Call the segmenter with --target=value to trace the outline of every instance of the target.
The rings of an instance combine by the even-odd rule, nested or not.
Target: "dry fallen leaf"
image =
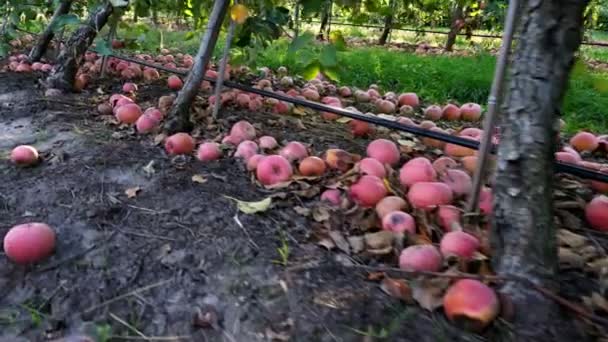
[[[126,194],[128,198],[132,198],[136,197],[138,193],[141,189],[140,187],[133,187],[125,190],[125,194]]]
[[[162,143],[165,139],[167,136],[167,135],[163,133],[163,134],[156,135],[154,138],[154,145],[158,145]]]
[[[602,257],[604,258],[597,259],[587,264],[587,265],[595,274],[599,274],[601,273],[603,269],[608,269],[608,257]]]
[[[328,209],[322,206],[317,206],[312,210],[312,214],[315,221],[318,222],[322,222],[327,220],[331,217],[330,216]]]
[[[332,250],[336,247],[335,244],[332,239],[328,237],[325,237],[320,240],[316,243],[319,245],[326,248],[328,250]]]
[[[365,245],[364,238],[360,236],[349,236],[347,239],[350,245],[351,249],[354,254],[357,254],[361,252],[365,249]]]
[[[337,118],[336,122],[341,123],[347,123],[351,121],[352,121],[352,119],[348,117],[342,117],[338,119]]]
[[[200,174],[197,174],[192,176],[192,180],[193,182],[202,184],[207,182],[207,180],[204,176]]]
[[[328,233],[335,244],[340,250],[349,255],[350,255],[350,246],[349,244],[340,231],[333,230]]]
[[[407,303],[412,304],[414,302],[412,294],[412,290],[409,285],[405,280],[401,279],[394,279],[389,277],[385,277],[382,281],[380,285],[381,290],[392,297],[402,300]]]
[[[571,249],[560,247],[558,251],[558,255],[560,266],[565,267],[582,268],[584,264],[584,259],[579,255],[573,252]]]
[[[578,248],[584,245],[587,240],[584,236],[577,234],[565,229],[559,229],[557,233],[558,241],[559,241],[559,245],[566,246],[573,248]]]
[[[306,216],[310,216],[311,212],[311,209],[300,206],[294,206],[293,208],[295,212],[299,214],[299,215]]]
[[[410,282],[410,286],[412,290],[412,296],[420,306],[430,311],[433,311],[442,306],[443,300],[443,296],[450,283],[450,279],[446,278],[421,278]]]
[[[263,200],[254,202],[250,202],[242,201],[238,199],[228,196],[224,195],[224,197],[233,200],[237,203],[238,209],[242,212],[248,214],[252,214],[265,211],[269,208],[272,202],[271,196]]]
[[[365,234],[364,237],[366,245],[369,249],[383,249],[387,247],[392,247],[394,238],[394,234],[390,231],[384,230],[378,232]]]

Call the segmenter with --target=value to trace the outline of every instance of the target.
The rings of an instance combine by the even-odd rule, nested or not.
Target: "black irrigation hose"
[[[255,88],[245,85],[230,81],[224,81],[225,86],[271,98],[321,111],[328,112],[388,128],[434,139],[477,150],[479,149],[479,142],[472,140],[444,133],[429,130],[414,126],[405,125],[398,122],[349,111],[345,109],[328,106],[320,103],[300,99]],[[556,172],[568,173],[579,177],[608,183],[608,175],[577,166],[572,164],[555,161]],[[169,68],[130,57],[113,54],[109,55],[113,57],[138,64],[165,71],[171,73],[186,76],[189,72]],[[204,76],[204,79],[214,84],[217,79]],[[496,154],[496,145],[493,145],[490,152]],[[94,49],[89,51],[96,52]]]
[[[391,30],[403,31],[408,32],[424,33],[435,34],[441,34],[445,35],[449,34],[449,32],[433,30],[425,30],[404,28],[392,27],[391,26]],[[358,27],[380,29],[384,29],[384,26],[364,24],[341,23],[339,22],[331,22],[332,25]],[[479,34],[471,34],[470,37],[475,37],[497,39],[502,39],[502,36],[497,35]],[[582,45],[596,46],[601,47],[608,47],[608,43],[596,42],[581,42]],[[457,36],[469,36],[468,34],[464,33],[458,33]],[[309,22],[317,24],[321,22],[312,20]]]

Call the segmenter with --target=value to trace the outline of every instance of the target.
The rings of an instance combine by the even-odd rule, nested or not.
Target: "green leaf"
[[[73,25],[78,25],[80,22],[79,17],[74,14],[66,14],[59,16],[56,21],[53,22],[52,29],[53,31],[57,31],[61,29],[66,26]]]
[[[288,55],[292,55],[294,54],[300,49],[313,42],[314,38],[314,34],[310,32],[304,32],[304,33],[298,36],[297,38],[293,39],[289,46],[288,51]]]
[[[190,32],[187,32],[184,38],[185,41],[188,41],[194,38],[195,34],[193,31],[188,31]]]
[[[318,60],[314,60],[306,66],[302,72],[302,76],[307,80],[310,80],[316,77],[320,70],[321,66]]]
[[[331,80],[335,82],[339,81],[339,70],[337,66],[332,66],[334,67],[323,67],[321,71],[326,76]]]
[[[237,206],[240,211],[247,214],[253,214],[259,212],[263,212],[269,209],[272,202],[272,198],[270,197],[266,198],[263,200],[255,202],[250,202],[242,201],[233,197],[228,196],[223,194],[223,197],[233,200],[237,203]]]
[[[337,66],[337,51],[335,46],[331,44],[327,44],[329,45],[325,45],[321,52],[321,54],[319,58],[319,60],[322,66],[327,67]]]
[[[0,42],[0,57],[7,57],[10,52],[10,46],[7,44],[3,42]]]
[[[346,42],[344,37],[341,31],[337,30],[336,31],[332,31],[329,36],[329,38],[330,42],[334,45],[337,51],[346,51]]]
[[[302,15],[303,17],[307,17],[313,14],[320,12],[323,4],[323,0],[303,0],[301,1],[302,9]]]
[[[105,40],[100,40],[96,45],[96,51],[99,55],[104,56],[112,54],[112,52],[111,45]]]

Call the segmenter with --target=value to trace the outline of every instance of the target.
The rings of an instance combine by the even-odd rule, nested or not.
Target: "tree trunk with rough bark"
[[[89,17],[86,24],[82,25],[69,39],[61,51],[54,69],[50,76],[46,79],[46,86],[49,88],[55,88],[67,91],[73,90],[76,75],[79,68],[82,64],[84,55],[93,42],[97,34],[107,22],[113,11],[113,7],[111,3],[107,2],[97,8]]]
[[[53,15],[50,22],[43,32],[39,37],[36,43],[30,52],[29,56],[30,62],[36,62],[40,60],[44,55],[50,43],[54,36],[53,27],[58,20],[63,15],[67,14],[70,10],[73,0],[65,0],[60,2]]]
[[[226,0],[216,0],[207,24],[207,28],[202,38],[198,52],[195,58],[195,62],[184,83],[183,87],[179,92],[171,111],[169,115],[169,119],[165,125],[165,130],[169,133],[188,131],[192,130],[192,124],[190,120],[190,108],[201,85],[205,74],[205,68],[209,62],[214,48],[216,44],[223,20],[227,13],[230,1]]]
[[[396,2],[395,0],[391,0],[389,4],[390,10],[389,14],[387,15],[386,15],[384,23],[384,28],[378,42],[379,45],[385,45],[386,43],[391,30],[394,16],[394,11]]]
[[[317,39],[322,40],[324,40],[324,34],[328,24],[329,20],[329,9],[326,5],[323,9],[321,16],[321,24],[319,32]]]
[[[461,28],[464,23],[463,13],[463,9],[461,5],[457,4],[454,9],[452,13],[451,20],[451,25],[450,30],[448,34],[446,43],[445,48],[446,51],[452,51],[458,34]]]
[[[553,1],[541,0],[528,1],[522,3],[520,17],[520,32],[513,60],[510,80],[501,121],[501,141],[498,149],[497,176],[494,188],[494,219],[491,237],[493,252],[494,268],[499,275],[524,278],[538,285],[556,291],[558,286],[555,276],[558,269],[558,256],[556,232],[553,215],[553,192],[556,122],[576,52],[581,42],[583,13],[588,1],[584,0]],[[574,326],[572,317],[565,318],[565,314],[557,304],[525,284],[518,282],[508,282],[499,290],[510,299],[514,307],[513,326],[517,341],[581,341],[585,338]]]

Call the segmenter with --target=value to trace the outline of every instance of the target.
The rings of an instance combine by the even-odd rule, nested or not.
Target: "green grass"
[[[450,99],[461,103],[471,101],[483,104],[487,101],[495,66],[495,57],[487,54],[480,54],[473,57],[427,56],[390,51],[381,48],[371,47],[353,49],[339,53],[339,63],[341,67],[339,74],[339,84],[365,88],[374,83],[380,85],[383,90],[396,92],[413,91],[418,93],[425,102],[444,103]],[[563,114],[569,131],[584,129],[600,132],[608,132],[608,93],[599,91],[608,81],[608,74],[595,72],[579,67],[573,73],[563,107]],[[282,65],[286,66],[294,73],[301,72],[305,63],[287,55],[287,42],[283,41],[275,44],[258,57],[258,64],[276,68]]]

